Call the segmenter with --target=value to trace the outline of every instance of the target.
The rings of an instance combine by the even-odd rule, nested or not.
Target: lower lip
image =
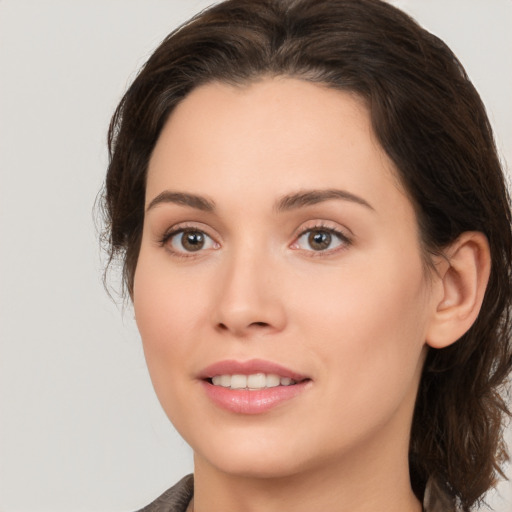
[[[210,399],[218,406],[231,412],[250,415],[263,413],[272,409],[292,399],[304,391],[309,381],[304,381],[293,385],[285,386],[278,386],[259,390],[237,389],[226,388],[221,386],[216,386],[207,381],[202,381],[203,388]]]

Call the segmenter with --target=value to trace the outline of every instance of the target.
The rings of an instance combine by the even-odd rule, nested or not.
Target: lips
[[[221,361],[213,364],[204,369],[200,374],[200,379],[211,379],[218,375],[248,375],[260,373],[267,374],[274,374],[280,377],[286,377],[298,382],[305,380],[307,377],[278,364],[269,361],[257,359],[253,359],[245,362],[230,360]]]
[[[292,399],[307,389],[311,379],[294,371],[272,362],[261,360],[251,360],[246,362],[232,361],[221,361],[206,368],[201,372],[200,377],[203,388],[209,398],[218,406],[228,411],[243,414],[257,414],[265,412]]]

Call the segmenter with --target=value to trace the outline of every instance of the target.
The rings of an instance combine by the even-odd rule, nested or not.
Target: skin
[[[441,277],[429,274],[423,261],[413,205],[400,185],[393,164],[376,141],[365,104],[355,96],[294,79],[274,78],[239,87],[214,83],[199,87],[179,104],[164,127],[150,160],[142,243],[134,283],[134,308],[153,385],[166,414],[195,452],[195,512],[318,510],[359,511],[418,511],[422,508],[410,489],[407,458],[410,425],[428,337],[443,297]],[[307,388],[297,396],[263,414],[247,416],[220,409],[206,395],[198,375],[206,366],[225,359],[244,361],[255,358],[272,361],[309,377]],[[276,207],[282,197],[316,189],[348,191],[349,198],[332,198],[279,211]],[[206,233],[204,249],[186,252],[177,234],[163,242],[166,232],[184,227]],[[199,195],[216,205],[211,211],[159,199],[167,191]],[[307,240],[310,232],[340,231],[326,250],[314,250]]]

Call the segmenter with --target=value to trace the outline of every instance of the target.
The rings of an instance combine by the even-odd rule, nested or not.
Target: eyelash
[[[318,250],[311,249],[302,251],[310,257],[319,257],[336,253],[349,247],[352,243],[352,239],[338,229],[328,226],[323,223],[317,223],[303,228],[294,236],[294,242],[289,246],[294,250],[302,250],[298,245],[299,240],[306,234],[315,232],[322,233],[326,233],[332,236],[340,242],[340,245],[332,249]],[[159,245],[166,248],[173,256],[185,258],[192,258],[199,255],[199,253],[203,252],[203,248],[198,249],[197,254],[193,251],[179,251],[172,248],[169,243],[175,237],[180,234],[191,233],[200,233],[212,241],[216,249],[221,246],[205,230],[193,225],[179,225],[166,232],[159,240]]]
[[[184,258],[192,258],[199,255],[192,251],[179,251],[172,248],[169,243],[175,237],[180,234],[191,233],[198,233],[202,234],[213,242],[216,246],[220,246],[205,230],[193,225],[180,225],[172,228],[164,233],[164,234],[159,241],[159,245],[165,248],[174,256]],[[200,248],[197,252],[198,253],[204,252]]]
[[[301,250],[298,246],[298,242],[301,238],[309,233],[317,232],[320,233],[327,233],[337,239],[340,243],[340,245],[332,249],[318,250],[310,249],[312,250],[304,250],[308,257],[320,257],[330,255],[347,249],[353,242],[352,238],[340,230],[322,223],[317,223],[301,228],[295,237],[295,241],[290,246],[296,250]]]

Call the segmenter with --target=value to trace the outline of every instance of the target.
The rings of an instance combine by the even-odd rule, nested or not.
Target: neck
[[[194,512],[310,512],[314,510],[327,510],[339,512],[394,512],[398,510],[405,512],[421,512],[421,506],[411,489],[407,458],[408,436],[406,432],[404,437],[389,444],[382,444],[382,440],[368,443],[364,448],[331,461],[321,460],[315,467],[286,476],[244,476],[223,472],[195,454],[195,475]],[[397,444],[401,445],[402,450],[397,451]]]

